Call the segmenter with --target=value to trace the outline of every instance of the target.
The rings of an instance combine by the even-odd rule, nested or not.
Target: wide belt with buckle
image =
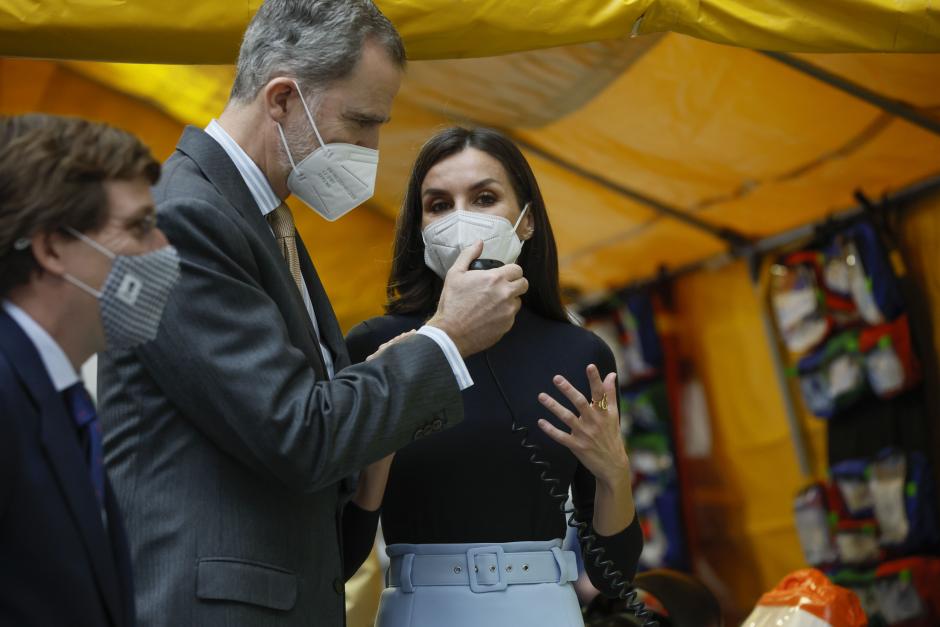
[[[468,586],[475,592],[489,592],[503,590],[509,585],[551,583],[563,584],[576,580],[578,576],[575,553],[556,548],[546,551],[506,553],[500,545],[474,547],[464,553],[436,555],[410,553],[392,558],[386,581],[390,587],[399,587],[405,592],[413,592],[415,586]]]

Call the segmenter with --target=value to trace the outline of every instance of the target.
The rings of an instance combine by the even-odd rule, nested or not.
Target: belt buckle
[[[557,584],[562,585],[567,584],[569,580],[567,563],[564,557],[564,552],[557,547],[552,547],[551,552],[554,558],[559,571],[559,575]]]
[[[467,552],[467,562],[470,588],[475,593],[480,593],[500,591],[506,590],[508,586],[505,569],[505,552],[501,546],[487,546],[469,549]],[[478,578],[479,573],[476,561],[477,555],[494,554],[496,559],[497,582],[491,584],[481,583]]]
[[[414,587],[412,579],[413,563],[414,565],[415,554],[411,553],[402,556],[401,566],[400,564],[399,586],[402,592],[407,593],[414,593]]]

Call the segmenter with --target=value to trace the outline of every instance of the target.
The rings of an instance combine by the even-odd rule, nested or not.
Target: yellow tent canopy
[[[407,43],[410,59],[431,59],[474,57],[656,33],[678,32],[714,42],[770,50],[836,52],[861,51],[940,52],[940,10],[932,0],[830,0],[822,3],[799,0],[538,0],[484,0],[455,2],[451,0],[378,0],[378,4],[399,27]],[[158,3],[145,0],[42,0],[0,0],[0,55],[163,63],[233,63],[243,28],[261,0],[234,3],[224,0],[166,0]]]
[[[940,136],[928,130],[933,108],[940,103],[940,64],[936,55],[805,55],[798,57],[893,101],[903,101],[928,127],[910,122],[756,51],[718,46],[680,35],[667,34],[549,49],[488,58],[415,62],[411,66],[389,126],[383,133],[377,194],[368,206],[383,227],[357,239],[357,244],[374,253],[349,264],[362,268],[374,259],[387,259],[391,225],[396,215],[410,164],[421,143],[436,130],[454,123],[486,124],[504,129],[523,145],[543,188],[558,239],[563,284],[573,292],[591,295],[651,275],[663,265],[677,267],[728,249],[727,232],[755,239],[797,226],[853,203],[853,192],[860,188],[874,198],[940,172]],[[204,125],[224,107],[232,76],[231,66],[165,66],[68,62],[59,69],[91,79],[103,92],[131,95],[180,124]],[[346,326],[375,310],[381,290],[358,293],[340,306]],[[343,226],[323,224],[302,211],[301,228],[328,234]],[[58,86],[52,79],[45,86],[33,85],[34,93],[55,99]],[[384,265],[369,270],[372,277],[384,274]]]

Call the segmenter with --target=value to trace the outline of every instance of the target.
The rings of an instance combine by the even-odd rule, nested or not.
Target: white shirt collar
[[[34,320],[23,310],[7,300],[3,300],[3,308],[6,312],[20,327],[34,345],[56,390],[60,392],[79,382],[80,378],[75,369],[62,349],[50,335]]]
[[[279,206],[282,202],[273,191],[269,182],[261,170],[242,148],[225,130],[214,118],[205,129],[206,133],[218,142],[223,149],[233,161],[264,217]]]

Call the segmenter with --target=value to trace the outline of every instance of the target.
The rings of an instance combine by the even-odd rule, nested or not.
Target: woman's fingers
[[[611,371],[603,381],[602,388],[607,395],[609,408],[611,408],[614,414],[619,416],[619,409],[616,405],[618,396],[617,395],[617,373]]]
[[[544,419],[539,419],[538,422],[539,427],[553,440],[567,448],[571,449],[574,443],[573,436],[559,429],[546,420]]]
[[[578,417],[550,396],[542,392],[538,398],[539,402],[569,427],[573,430],[577,427]]]
[[[577,414],[544,392],[538,397],[541,404],[555,415],[566,426],[570,428],[570,434],[544,419],[538,420],[539,427],[554,441],[568,448],[595,477],[608,477],[630,467],[620,432],[619,423],[619,409],[617,405],[617,377],[614,371],[602,379],[598,368],[591,363],[586,370],[591,396],[594,403],[590,403],[581,392],[560,375],[554,377],[553,382],[559,390],[575,408]],[[601,409],[606,399],[606,409]]]
[[[588,401],[581,392],[576,389],[567,379],[560,375],[556,375],[552,381],[556,386],[574,406],[580,415],[584,415],[589,410],[590,406]]]
[[[599,402],[606,397],[609,401],[612,397],[605,388],[604,381],[602,381],[598,369],[594,364],[590,364],[586,370],[592,396],[591,400],[596,408],[595,402]]]

